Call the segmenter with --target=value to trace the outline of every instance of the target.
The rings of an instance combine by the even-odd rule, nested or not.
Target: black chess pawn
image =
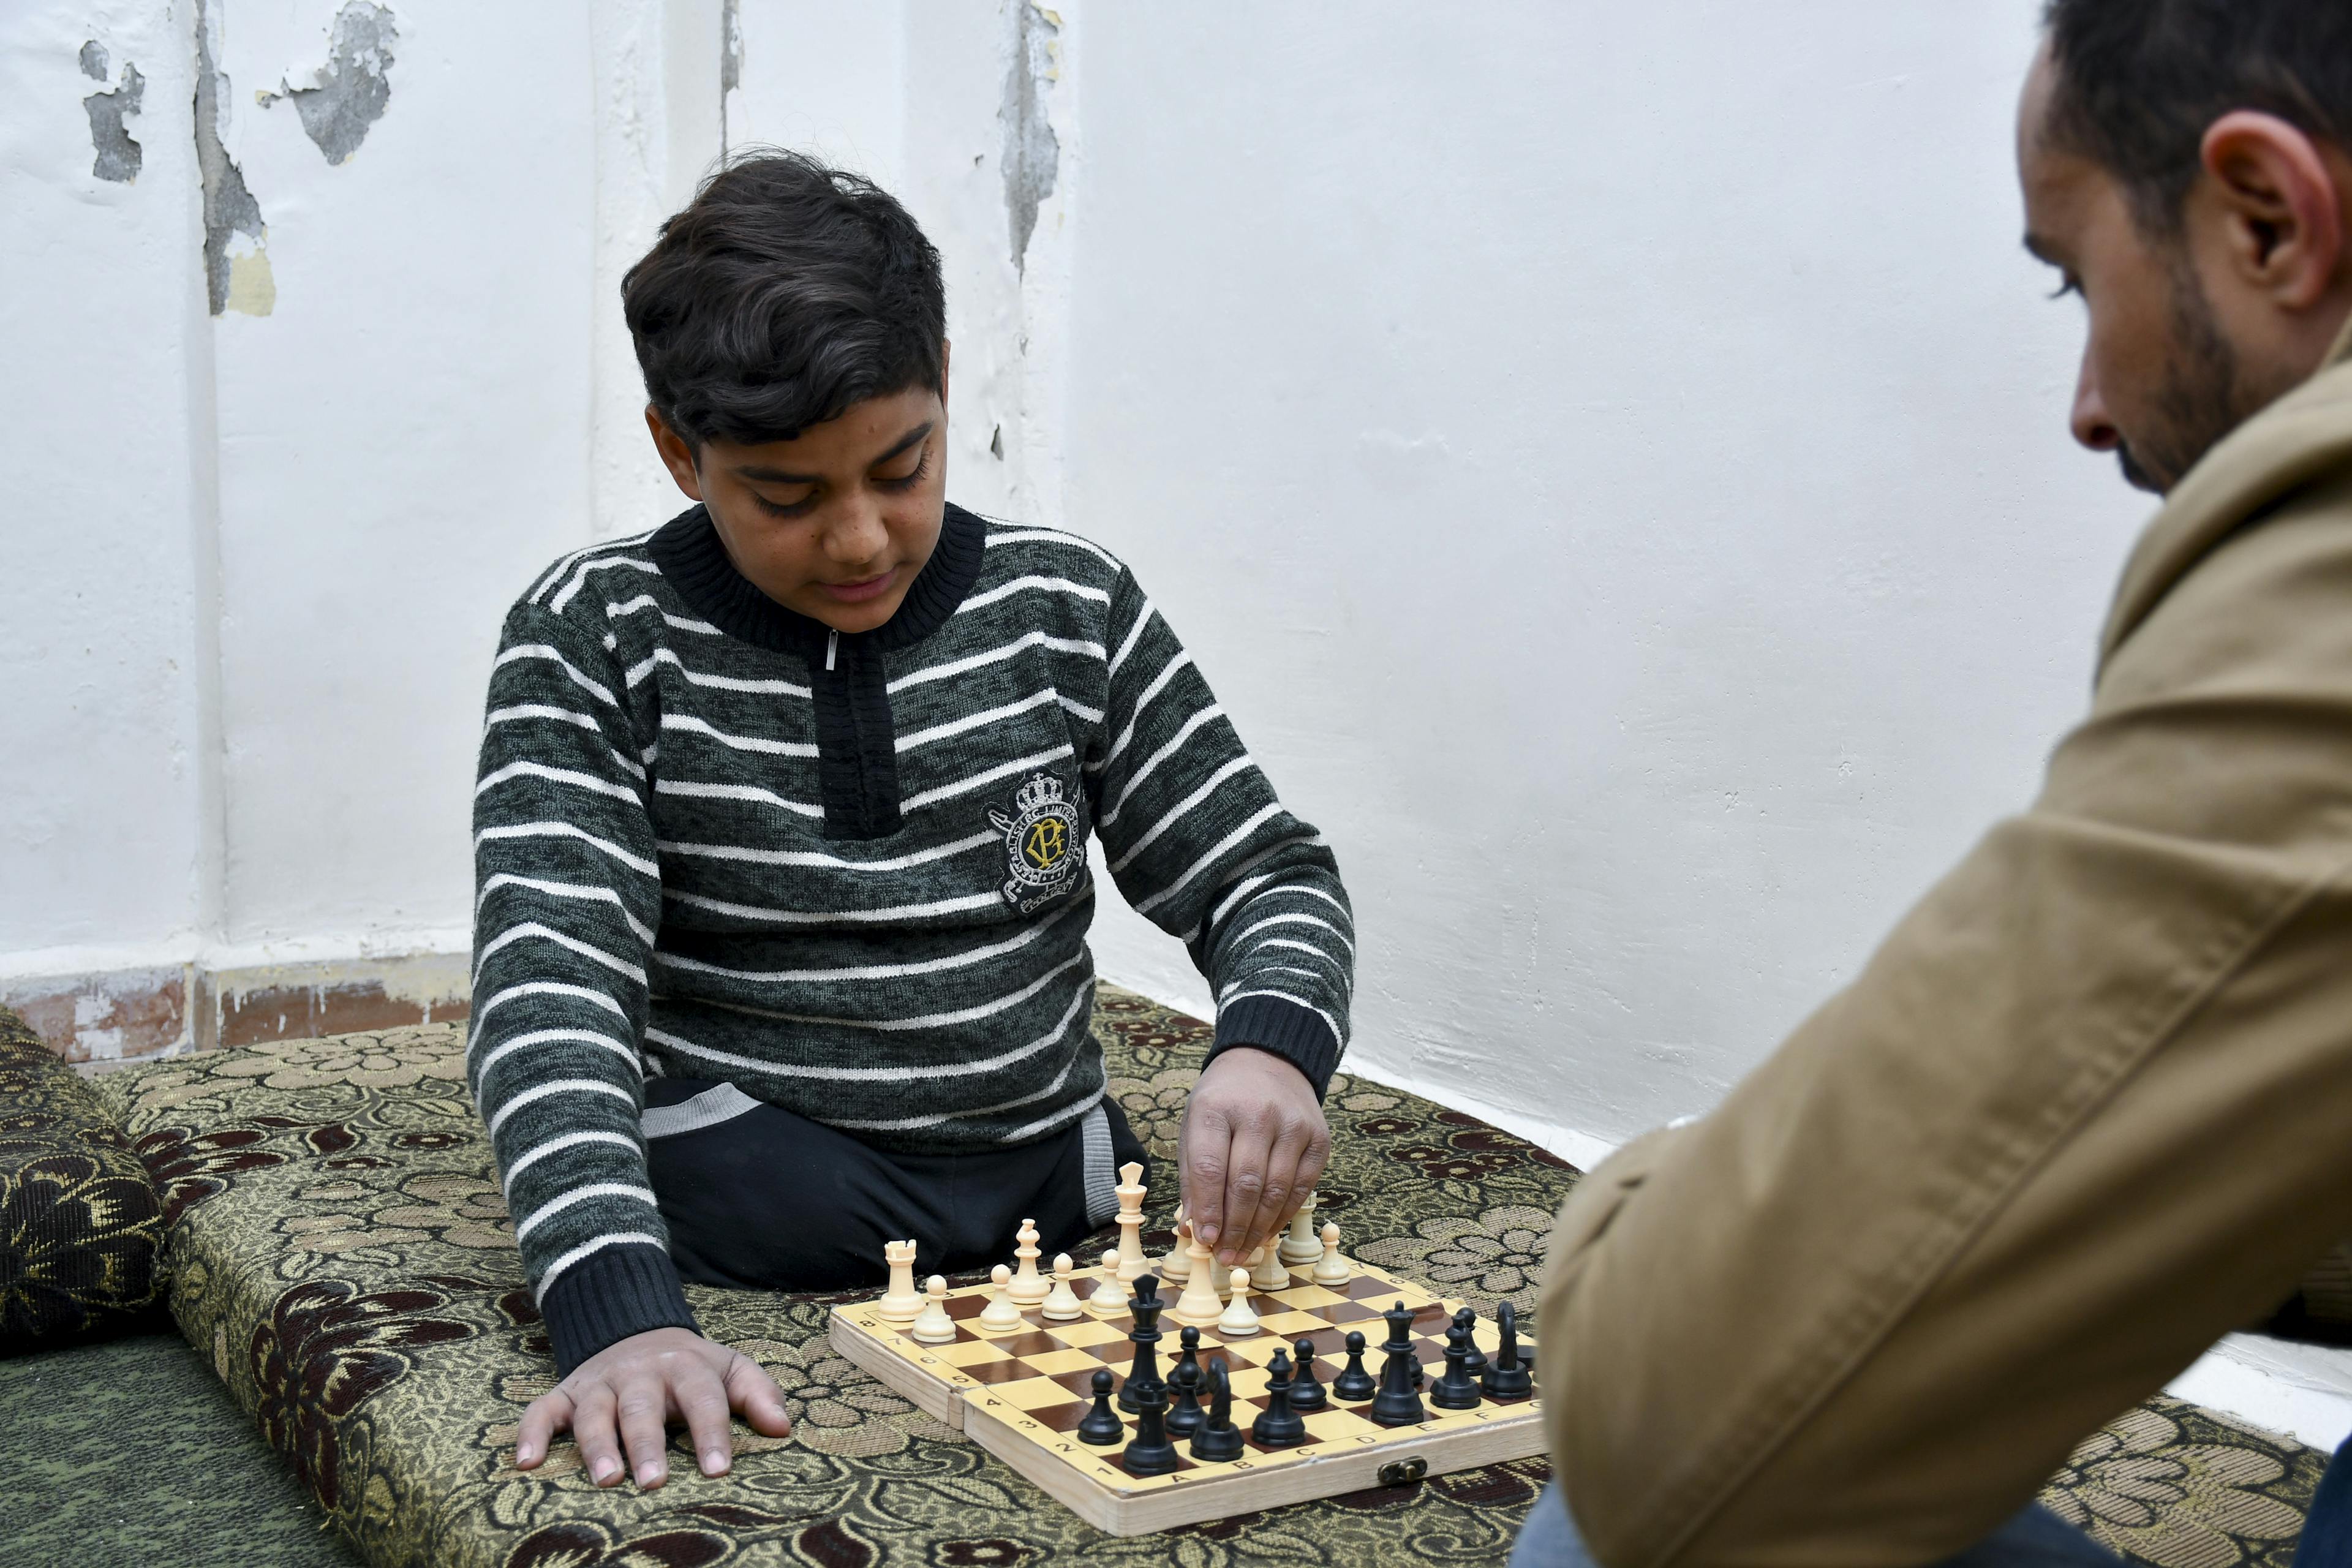
[[[1488,1360],[1484,1351],[1476,1344],[1475,1337],[1477,1321],[1476,1308],[1466,1306],[1454,1314],[1454,1322],[1464,1325],[1472,1337],[1468,1341],[1469,1352],[1465,1366],[1466,1373],[1473,1380],[1481,1380]]]
[[[1198,1364],[1180,1362],[1170,1372],[1168,1381],[1171,1391],[1170,1407],[1165,1419],[1165,1426],[1171,1438],[1184,1438],[1196,1432],[1204,1419],[1197,1396],[1202,1373]]]
[[[1286,1353],[1276,1350],[1267,1365],[1266,1406],[1253,1424],[1250,1438],[1265,1447],[1285,1447],[1303,1443],[1307,1436],[1303,1421],[1292,1409],[1289,1398],[1291,1385],[1290,1364]]]
[[[1495,1400],[1525,1398],[1532,1393],[1532,1372],[1523,1363],[1517,1339],[1515,1307],[1507,1300],[1497,1306],[1496,1316],[1500,1337],[1497,1352],[1487,1366],[1481,1380],[1486,1396]]]
[[[1181,1353],[1167,1373],[1167,1380],[1172,1388],[1177,1383],[1181,1373],[1188,1368],[1194,1375],[1196,1391],[1205,1390],[1207,1385],[1205,1373],[1198,1359],[1200,1329],[1185,1324],[1180,1333]]]
[[[1197,1461],[1212,1463],[1230,1462],[1240,1459],[1246,1451],[1244,1434],[1232,1419],[1232,1395],[1226,1364],[1222,1358],[1213,1358],[1208,1364],[1207,1373],[1212,1400],[1206,1417],[1192,1437],[1191,1456]]]
[[[1169,1473],[1178,1468],[1179,1457],[1165,1426],[1168,1395],[1164,1384],[1155,1383],[1145,1387],[1139,1395],[1136,1432],[1119,1458],[1122,1466],[1130,1475],[1144,1477]]]
[[[1076,1434],[1081,1442],[1095,1446],[1110,1446],[1120,1442],[1126,1435],[1124,1425],[1112,1408],[1113,1374],[1107,1367],[1095,1372],[1092,1376],[1093,1404],[1091,1410],[1079,1423]]]
[[[1382,1315],[1389,1325],[1389,1336],[1381,1348],[1386,1357],[1369,1414],[1375,1423],[1388,1427],[1419,1424],[1428,1417],[1413,1383],[1418,1363],[1414,1353],[1412,1329],[1414,1314],[1399,1303]]]
[[[1458,1318],[1449,1326],[1444,1352],[1445,1370],[1429,1392],[1429,1404],[1444,1410],[1460,1410],[1475,1408],[1483,1401],[1479,1387],[1468,1372],[1471,1328]]]
[[[1157,1300],[1157,1277],[1146,1273],[1135,1281],[1135,1295],[1129,1306],[1134,1326],[1129,1336],[1136,1348],[1132,1367],[1118,1396],[1119,1408],[1139,1415],[1142,1409],[1141,1397],[1146,1387],[1159,1390],[1162,1409],[1166,1406],[1168,1387],[1159,1373],[1155,1347],[1163,1335],[1156,1321],[1167,1304]]]
[[[1351,1331],[1344,1337],[1348,1361],[1343,1370],[1329,1384],[1330,1396],[1342,1401],[1359,1402],[1371,1398],[1377,1390],[1377,1383],[1362,1363],[1366,1342],[1363,1333]]]
[[[1328,1407],[1328,1401],[1325,1386],[1317,1377],[1315,1372],[1315,1343],[1312,1339],[1302,1337],[1296,1342],[1294,1347],[1297,1358],[1289,1394],[1289,1408],[1305,1414]]]

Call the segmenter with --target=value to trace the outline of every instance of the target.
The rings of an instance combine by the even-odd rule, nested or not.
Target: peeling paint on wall
[[[1004,200],[1009,222],[1012,259],[1017,270],[1025,272],[1025,254],[1042,203],[1055,190],[1060,148],[1045,108],[1048,87],[1058,76],[1059,16],[1031,0],[1015,0],[1009,16],[1012,31],[999,117],[1004,134],[1003,171]]]
[[[313,73],[314,85],[297,89],[281,80],[279,91],[257,93],[257,100],[265,107],[283,100],[292,101],[305,132],[333,166],[342,164],[360,147],[369,130],[385,112],[389,97],[388,73],[394,61],[393,47],[399,37],[391,11],[368,0],[351,0],[337,14],[331,30],[328,62]]]
[[[231,307],[247,314],[268,315],[274,307],[275,289],[266,249],[267,231],[258,205],[247,185],[238,165],[227,156],[220,134],[226,76],[216,69],[210,0],[195,0],[196,78],[194,98],[194,133],[202,190],[205,236],[204,246],[210,313],[216,316]]]
[[[145,80],[133,63],[126,61],[118,89],[95,93],[84,99],[94,152],[93,174],[100,179],[124,184],[133,183],[142,165],[143,150],[126,130],[126,118],[141,111]],[[84,74],[103,83],[107,79],[110,62],[108,51],[94,39],[82,45],[78,60]]]
[[[743,43],[740,13],[740,0],[722,0],[719,114],[720,147],[723,153],[730,145],[728,121],[729,112],[729,96],[740,89],[743,57]]]

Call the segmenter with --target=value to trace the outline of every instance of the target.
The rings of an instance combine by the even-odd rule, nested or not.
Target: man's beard
[[[2244,385],[2239,355],[2223,332],[2185,251],[2172,266],[2172,352],[2153,403],[2151,427],[2118,446],[2117,459],[2128,484],[2159,494],[2167,494],[2213,447],[2271,400],[2270,395],[2253,398]]]

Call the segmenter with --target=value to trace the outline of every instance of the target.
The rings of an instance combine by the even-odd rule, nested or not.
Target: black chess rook
[[[1141,1478],[1169,1473],[1178,1468],[1179,1456],[1167,1432],[1164,1416],[1168,1402],[1165,1386],[1156,1383],[1146,1387],[1139,1397],[1136,1432],[1119,1458],[1122,1466],[1129,1473]]]

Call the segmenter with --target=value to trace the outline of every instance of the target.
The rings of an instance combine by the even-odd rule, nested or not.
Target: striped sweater
[[[965,1152],[1034,1141],[1086,1118],[1104,1094],[1104,1066],[1087,1031],[1093,985],[1089,836],[1130,904],[1182,942],[1219,999],[1216,1049],[1244,1043],[1283,1055],[1321,1091],[1346,1044],[1354,950],[1349,910],[1330,851],[1284,807],[1180,643],[1120,562],[1065,532],[994,525],[950,506],[935,552],[890,622],[866,634],[840,635],[773,602],[736,571],[699,507],[649,535],[568,555],[512,606],[491,677],[475,807],[478,895],[469,1083],[492,1137],[525,1262],[564,1368],[631,1332],[691,1323],[648,1181],[640,1120],[646,1075],[712,1079],[893,1151]]]

